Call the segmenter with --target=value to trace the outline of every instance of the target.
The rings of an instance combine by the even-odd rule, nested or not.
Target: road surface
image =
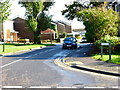
[[[83,57],[79,54],[82,52],[83,53],[90,49],[88,44],[81,44],[81,46],[86,46],[86,48],[79,48],[75,50],[67,49],[62,50],[61,45],[47,47],[42,49],[36,49],[32,51],[23,53],[21,53],[14,55],[10,55],[2,57],[1,71],[0,73],[2,77],[1,81],[2,87],[13,86],[33,87],[56,87],[96,87],[114,87],[118,86],[118,78],[113,76],[98,74],[90,72],[80,70],[80,71],[67,70],[58,66],[53,61],[59,58],[63,58],[67,56],[76,57]]]

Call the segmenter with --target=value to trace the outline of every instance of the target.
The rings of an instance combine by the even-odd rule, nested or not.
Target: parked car
[[[69,48],[76,49],[77,47],[77,42],[76,38],[72,37],[68,37],[63,40],[64,41],[62,47],[64,49]]]
[[[82,39],[82,42],[87,42],[86,38],[84,36]]]

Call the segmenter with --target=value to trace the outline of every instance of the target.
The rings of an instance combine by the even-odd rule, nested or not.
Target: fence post
[[[111,43],[109,43],[109,60],[111,60]]]
[[[101,57],[103,57],[103,47],[101,42],[100,46],[101,44]]]

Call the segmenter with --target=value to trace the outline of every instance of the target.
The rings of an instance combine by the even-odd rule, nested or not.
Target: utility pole
[[[3,19],[1,23],[2,25],[2,31],[1,29],[3,37],[2,39],[3,45],[3,53],[5,51],[5,47],[4,38],[4,34],[3,23]]]
[[[120,3],[118,3],[118,15],[119,13],[118,20],[119,18],[118,25],[118,35],[120,38]]]
[[[52,45],[52,32],[51,25],[51,21],[50,23],[50,31],[51,29],[50,35],[50,39]]]

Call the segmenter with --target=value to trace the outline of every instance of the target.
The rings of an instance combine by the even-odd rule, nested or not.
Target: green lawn
[[[11,53],[18,51],[29,49],[34,48],[45,46],[50,46],[54,44],[5,44],[5,52],[3,52],[3,45],[0,45],[0,54]]]
[[[103,57],[102,59],[100,55],[94,55],[93,58],[98,59],[104,61],[105,61],[109,60],[108,62],[119,64],[120,64],[120,54],[118,53],[116,54],[114,54],[110,57],[112,58],[110,62],[109,58],[109,55],[103,55]]]

